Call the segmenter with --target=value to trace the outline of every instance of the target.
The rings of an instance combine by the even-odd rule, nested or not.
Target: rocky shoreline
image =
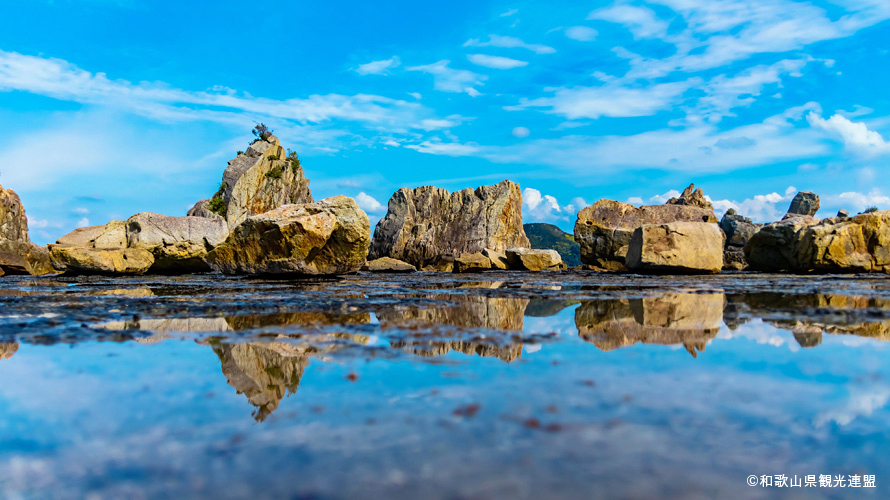
[[[488,270],[555,271],[568,269],[555,250],[532,249],[523,227],[521,189],[511,181],[454,192],[430,186],[398,189],[389,200],[387,213],[372,232],[367,215],[352,198],[341,196],[314,201],[297,154],[283,149],[277,137],[260,128],[255,141],[227,164],[218,193],[196,203],[186,216],[175,217],[145,212],[121,221],[77,229],[44,248],[30,242],[24,208],[14,191],[0,187],[0,274],[179,274],[214,271],[229,274],[334,275],[358,272],[482,272]],[[703,191],[691,185],[664,205],[636,206],[604,198],[578,212],[573,239],[580,244],[582,269],[641,274],[714,274],[725,270],[802,273],[890,273],[890,211],[873,211],[850,217],[843,209],[836,217],[816,219],[820,198],[812,192],[799,192],[781,221],[759,225],[731,209],[719,220]]]

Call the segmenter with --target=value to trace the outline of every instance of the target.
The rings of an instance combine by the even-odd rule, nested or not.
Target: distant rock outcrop
[[[230,274],[295,274],[328,275],[348,273],[358,271],[366,260],[370,243],[370,226],[368,218],[352,198],[339,196],[312,203],[284,206],[249,218],[233,229],[227,240],[208,254],[208,261],[215,270]]]
[[[665,224],[645,224],[634,231],[626,257],[626,266],[636,272],[681,274],[696,273],[718,273],[723,267],[724,234],[717,225],[704,222],[673,222]]]
[[[585,264],[608,270],[617,271],[627,270],[625,260],[632,235],[637,228],[645,224],[665,224],[673,222],[700,222],[717,223],[717,219],[712,209],[680,204],[671,204],[636,207],[629,204],[611,200],[602,199],[580,211],[574,229],[575,241],[581,245],[581,261]]]
[[[792,217],[800,215],[814,217],[820,207],[820,201],[818,195],[809,191],[801,191],[796,194],[792,201],[785,217]]]
[[[188,215],[213,218],[215,215],[225,219],[231,230],[250,216],[261,214],[287,204],[297,204],[312,203],[313,199],[309,187],[309,181],[305,176],[299,160],[295,154],[287,155],[275,135],[269,135],[264,139],[258,139],[244,152],[240,153],[228,163],[219,191],[210,200],[201,200],[189,211]]]
[[[389,201],[387,215],[377,224],[370,252],[370,258],[374,259],[387,256],[411,263],[419,268],[429,267],[446,257],[478,252],[488,248],[501,252],[513,247],[528,247],[529,243],[522,226],[522,197],[519,185],[506,180],[498,184],[454,192],[429,186],[414,189],[402,188],[393,195]]]
[[[743,270],[748,266],[743,249],[751,237],[755,233],[764,225],[762,224],[753,223],[751,219],[737,214],[734,209],[729,209],[724,215],[720,222],[720,227],[726,236],[724,251],[724,269]]]
[[[681,196],[677,198],[672,198],[665,203],[669,205],[679,205],[694,206],[710,210],[714,210],[711,203],[704,195],[701,189],[695,189],[694,183],[691,183],[681,194]]]
[[[50,263],[47,249],[30,243],[26,213],[20,199],[14,191],[0,186],[0,277],[4,274],[26,274],[39,275],[51,273],[54,271]]]

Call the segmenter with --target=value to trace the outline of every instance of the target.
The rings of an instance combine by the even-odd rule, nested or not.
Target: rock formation
[[[62,245],[50,245],[50,255],[53,265],[57,270],[85,274],[144,274],[149,270],[154,262],[154,257],[147,250],[122,248],[112,249],[91,248]]]
[[[563,262],[559,253],[554,250],[531,249],[525,248],[512,248],[507,250],[506,254],[510,269],[519,270],[535,271],[554,270],[563,270],[567,267]]]
[[[467,189],[452,193],[442,189],[428,186],[414,189],[402,188],[389,199],[387,215],[377,224],[370,252],[371,259],[387,256],[411,263],[419,268],[434,265],[445,256],[459,256],[463,254],[479,252],[486,248],[502,252],[511,247],[529,247],[529,242],[523,230],[521,209],[522,198],[519,186],[506,180],[496,185],[479,187],[475,190]]]
[[[265,140],[257,139],[245,152],[241,153],[228,163],[219,191],[209,200],[201,200],[189,211],[189,215],[214,218],[211,214],[215,214],[225,219],[231,229],[251,216],[267,212],[287,204],[304,204],[313,202],[309,186],[309,181],[305,176],[299,160],[295,154],[287,155],[275,135],[269,135]]]
[[[723,267],[724,235],[717,225],[704,222],[673,222],[665,224],[645,224],[634,231],[626,256],[626,267],[638,272],[657,273],[718,273]]]
[[[367,262],[362,268],[363,271],[376,272],[413,272],[417,271],[416,267],[408,263],[387,257],[383,257]]]
[[[694,183],[691,183],[682,193],[679,198],[672,198],[665,203],[669,205],[682,205],[698,207],[709,210],[713,210],[713,206],[704,195],[701,189],[695,189]]]
[[[696,206],[672,204],[636,207],[626,203],[603,199],[580,211],[574,229],[575,240],[581,245],[581,261],[585,264],[608,270],[617,271],[626,270],[625,259],[634,230],[645,224],[664,224],[674,222],[703,222],[718,223],[713,210]]]
[[[682,344],[693,357],[705,349],[706,344],[717,335],[721,326],[725,297],[722,293],[712,294],[672,293],[663,296],[640,299],[602,300],[583,301],[575,312],[575,322],[581,338],[596,345],[600,349],[607,351],[639,343],[669,345]]]
[[[128,220],[126,226],[126,247],[147,250],[154,256],[154,264],[151,268],[152,272],[172,272],[176,271],[193,272],[210,271],[210,266],[205,262],[208,252],[224,241],[228,235],[228,228],[223,220],[199,217],[171,217],[159,214],[147,212],[135,215]]]
[[[796,194],[791,203],[785,217],[791,217],[801,215],[813,217],[820,207],[819,197],[815,193],[807,191],[801,191]]]
[[[287,205],[249,218],[233,229],[227,240],[208,254],[208,262],[215,270],[230,274],[298,274],[327,275],[348,273],[358,271],[366,260],[370,243],[370,226],[368,218],[352,198],[337,196],[314,203]]]
[[[735,210],[729,209],[720,221],[720,227],[726,236],[724,251],[724,269],[744,270],[747,266],[747,262],[745,259],[744,248],[749,240],[763,225],[755,223],[749,218],[736,214]]]
[[[47,250],[31,243],[28,234],[27,218],[20,199],[14,191],[0,186],[0,277],[4,274],[25,274],[40,275],[54,272],[50,262]]]

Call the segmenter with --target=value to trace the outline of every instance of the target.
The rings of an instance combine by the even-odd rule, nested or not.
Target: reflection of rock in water
[[[806,348],[814,347],[820,345],[822,340],[822,333],[821,329],[812,327],[810,326],[802,325],[791,330],[795,339],[801,347]]]
[[[715,337],[720,328],[725,300],[724,294],[705,294],[676,293],[644,299],[584,301],[574,314],[580,337],[606,351],[638,343],[669,345],[682,344],[695,357],[697,351],[704,351],[707,342]]]
[[[239,331],[267,327],[301,325],[299,326],[365,324],[370,323],[370,313],[337,313],[315,312],[289,312],[264,315],[247,315],[226,317],[226,321],[233,331]]]
[[[118,321],[105,323],[97,326],[109,330],[133,330],[148,331],[154,333],[150,337],[133,339],[137,342],[144,343],[155,343],[170,338],[168,333],[211,332],[227,332],[232,330],[224,318],[179,318],[177,319],[139,319],[127,321]]]
[[[452,303],[439,308],[394,310],[382,311],[376,314],[383,328],[399,328],[427,327],[435,325],[450,325],[470,329],[486,329],[510,331],[521,331],[523,327],[523,315],[529,303],[528,299],[477,296],[469,295],[450,295],[446,297],[434,296],[427,297]],[[484,341],[477,341],[471,338],[452,341],[426,341],[422,339],[390,342],[393,347],[404,348],[413,353],[425,356],[438,356],[453,350],[467,354],[498,358],[508,362],[518,359],[521,355],[522,346],[511,342],[509,338],[500,339],[488,336]]]
[[[239,394],[244,394],[256,409],[252,416],[258,421],[262,421],[278,407],[280,401],[287,395],[296,391],[305,370],[309,363],[309,356],[283,353],[274,347],[292,347],[282,344],[236,344],[214,346],[213,349],[221,361],[223,373],[231,386],[235,388]]]
[[[11,358],[17,351],[19,347],[19,343],[0,343],[0,360],[7,359]]]
[[[525,316],[532,317],[549,317],[557,314],[567,307],[579,303],[577,300],[540,299],[531,299],[525,311]]]

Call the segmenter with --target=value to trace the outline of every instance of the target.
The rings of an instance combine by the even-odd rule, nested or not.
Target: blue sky
[[[0,184],[21,194],[31,221],[32,239],[41,243],[52,241],[79,225],[103,223],[147,210],[181,216],[192,203],[215,192],[228,159],[249,143],[254,122],[267,122],[286,146],[299,151],[316,199],[342,194],[356,197],[374,221],[384,214],[388,197],[398,188],[429,184],[456,190],[511,179],[525,189],[525,220],[553,222],[570,231],[578,209],[602,197],[638,203],[660,203],[693,180],[714,201],[719,213],[731,206],[763,222],[782,216],[795,190],[813,190],[822,196],[821,216],[831,216],[839,207],[855,212],[874,205],[890,210],[890,183],[884,177],[890,157],[890,22],[890,3],[885,0],[735,0],[569,1],[337,2],[183,2],[136,0],[33,0],[5,8],[0,43]]]

